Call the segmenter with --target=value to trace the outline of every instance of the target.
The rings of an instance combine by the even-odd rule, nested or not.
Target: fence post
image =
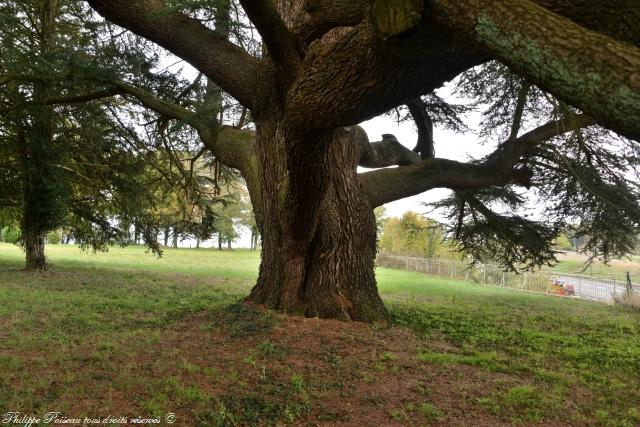
[[[633,288],[629,271],[627,271],[626,274],[627,283],[626,284],[626,289],[627,297],[630,297],[633,292]]]

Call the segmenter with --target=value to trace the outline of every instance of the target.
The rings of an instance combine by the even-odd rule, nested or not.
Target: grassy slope
[[[258,255],[247,251],[169,250],[160,261],[139,248],[113,249],[107,254],[82,254],[75,248],[60,246],[48,249],[54,272],[32,276],[19,271],[23,256],[15,246],[0,245],[0,413],[18,410],[28,414],[59,410],[75,416],[94,415],[105,411],[147,415],[162,414],[168,406],[187,419],[200,420],[204,425],[260,422],[277,419],[296,423],[309,419],[355,423],[354,415],[334,413],[321,403],[335,391],[305,370],[305,383],[298,371],[289,371],[296,351],[288,338],[274,338],[273,325],[288,320],[273,320],[270,314],[246,315],[232,303],[248,291],[257,273]],[[378,377],[388,382],[397,377],[409,381],[431,381],[432,394],[426,385],[415,385],[424,396],[420,401],[410,391],[391,408],[370,396],[369,411],[382,410],[387,418],[375,422],[464,424],[460,408],[488,424],[527,422],[551,424],[640,425],[640,314],[600,304],[529,294],[426,277],[420,274],[378,268],[379,289],[389,305],[397,325],[410,327],[417,337],[402,349],[391,346],[387,351],[366,349],[373,359],[362,366],[345,362],[336,372],[336,357],[327,359],[341,400],[346,398],[345,383],[355,383],[352,394],[373,395],[369,389]],[[178,340],[197,324],[198,340],[220,340],[217,347],[184,352],[187,344]],[[196,357],[217,351],[220,358],[240,351],[238,359],[217,367]],[[444,378],[454,377],[454,385],[472,383],[469,389],[458,389],[444,402],[437,397],[446,394]],[[398,329],[374,330],[378,342],[399,335]],[[267,381],[267,364],[289,379]],[[245,379],[242,371],[256,369],[256,379]],[[259,396],[244,390],[262,390]],[[229,344],[229,337],[244,337]],[[205,312],[205,320],[192,322]],[[219,393],[233,388],[233,395]]]

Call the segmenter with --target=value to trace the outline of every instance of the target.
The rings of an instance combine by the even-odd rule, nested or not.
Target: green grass
[[[497,287],[476,285],[425,276],[419,274],[380,269],[378,275],[382,295],[388,298],[396,324],[408,326],[423,336],[425,349],[417,355],[419,360],[446,366],[464,365],[478,367],[487,371],[521,375],[529,382],[525,387],[535,387],[538,401],[552,399],[542,407],[526,403],[518,404],[512,403],[526,394],[519,389],[497,398],[489,396],[482,403],[488,405],[493,412],[509,414],[513,421],[540,421],[559,414],[562,406],[551,404],[571,396],[571,390],[582,385],[597,397],[601,413],[607,415],[602,423],[608,425],[639,425],[640,419],[640,313],[605,304],[525,293]],[[595,404],[576,401],[582,412],[587,415]],[[585,423],[590,416],[573,419],[574,423]],[[448,351],[441,351],[443,342]]]
[[[108,252],[81,251],[78,247],[66,245],[47,245],[47,258],[57,271],[98,270],[141,270],[162,273],[182,273],[194,276],[202,276],[235,279],[254,279],[257,274],[259,262],[259,253],[246,250],[220,251],[212,249],[166,249],[162,257],[158,258],[142,246],[118,247],[111,247]],[[18,246],[0,243],[0,268],[19,268],[24,262],[24,255]]]
[[[160,414],[169,406],[192,410],[203,425],[251,424],[266,419],[294,422],[309,415],[320,394],[312,394],[311,380],[294,370],[276,380],[269,369],[292,355],[285,345],[270,341],[267,334],[279,325],[277,316],[250,311],[235,302],[248,292],[257,275],[259,253],[244,251],[169,249],[160,260],[139,247],[113,248],[107,253],[83,253],[73,246],[49,246],[48,255],[54,271],[33,275],[19,271],[23,262],[21,250],[13,245],[0,244],[0,411],[46,412],[55,403],[55,410],[72,412],[76,401],[91,399],[106,407],[120,393],[131,393],[133,407],[145,415]],[[512,290],[429,277],[416,273],[379,268],[377,274],[380,292],[389,307],[396,325],[408,328],[420,337],[413,358],[417,363],[464,375],[484,375],[493,381],[467,404],[506,423],[544,423],[552,419],[576,425],[640,426],[640,312],[603,304],[518,292]],[[221,327],[232,344],[254,339],[236,367],[206,366],[197,360],[180,360],[182,348],[162,347],[167,335],[182,319],[207,312],[204,335]],[[429,422],[442,422],[448,415],[429,401],[412,403],[389,412],[390,418],[400,422],[413,413]],[[403,370],[395,348],[376,354],[373,364],[391,375]],[[220,398],[212,399],[212,391],[189,380],[194,376],[234,387]],[[259,372],[258,389],[252,390],[244,381],[246,368]],[[145,353],[150,347],[161,353]]]

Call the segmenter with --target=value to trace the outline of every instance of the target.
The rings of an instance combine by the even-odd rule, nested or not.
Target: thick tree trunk
[[[376,252],[376,226],[373,210],[366,199],[357,179],[358,148],[354,137],[355,129],[341,129],[335,132],[323,160],[319,162],[326,182],[326,191],[317,212],[317,225],[309,224],[315,231],[302,243],[290,228],[286,216],[292,211],[285,193],[293,191],[288,182],[289,171],[284,170],[286,147],[277,119],[257,123],[257,136],[262,172],[261,180],[264,220],[259,226],[262,237],[262,257],[258,282],[247,300],[271,308],[315,317],[365,321],[378,321],[387,319],[387,312],[377,291],[374,272],[374,260]],[[299,194],[294,199],[300,200],[314,195]]]
[[[140,240],[140,231],[139,227],[137,223],[135,223],[134,226],[134,243],[135,245],[139,244]]]
[[[27,225],[23,231],[23,242],[26,255],[26,270],[31,271],[43,271],[47,269],[47,265],[45,257],[45,236],[37,233],[37,232]]]
[[[178,234],[177,227],[173,227],[172,232],[172,246],[173,248],[177,248],[178,246]]]
[[[166,247],[168,247],[169,235],[170,231],[170,227],[166,226],[163,231],[164,245]]]

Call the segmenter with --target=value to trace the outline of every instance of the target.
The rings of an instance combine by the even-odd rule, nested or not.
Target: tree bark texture
[[[357,178],[356,168],[359,156],[355,127],[336,130],[332,136],[328,149],[320,166],[326,189],[315,214],[318,221],[307,223],[306,234],[290,230],[295,223],[288,216],[296,210],[289,204],[301,202],[300,198],[316,196],[302,193],[293,201],[286,196],[289,191],[289,171],[281,166],[286,163],[277,158],[287,156],[286,143],[279,130],[281,124],[276,119],[258,123],[258,145],[262,151],[261,160],[264,221],[259,224],[262,241],[262,257],[258,281],[247,300],[271,308],[315,317],[365,321],[386,320],[387,312],[377,291],[374,270],[374,262],[376,251],[376,234],[375,217]]]
[[[529,0],[512,1],[506,0],[476,0],[463,3],[451,0],[439,2],[435,12],[460,34],[466,32],[494,57],[508,65],[511,69],[576,107],[598,119],[602,125],[632,139],[640,140],[640,129],[637,124],[640,113],[640,50],[634,45],[618,41],[606,35],[588,29]],[[638,17],[637,6],[630,8]]]
[[[27,226],[23,231],[23,242],[26,255],[26,270],[31,271],[43,271],[47,269],[47,265],[45,257],[45,236],[39,233],[31,227]]]

